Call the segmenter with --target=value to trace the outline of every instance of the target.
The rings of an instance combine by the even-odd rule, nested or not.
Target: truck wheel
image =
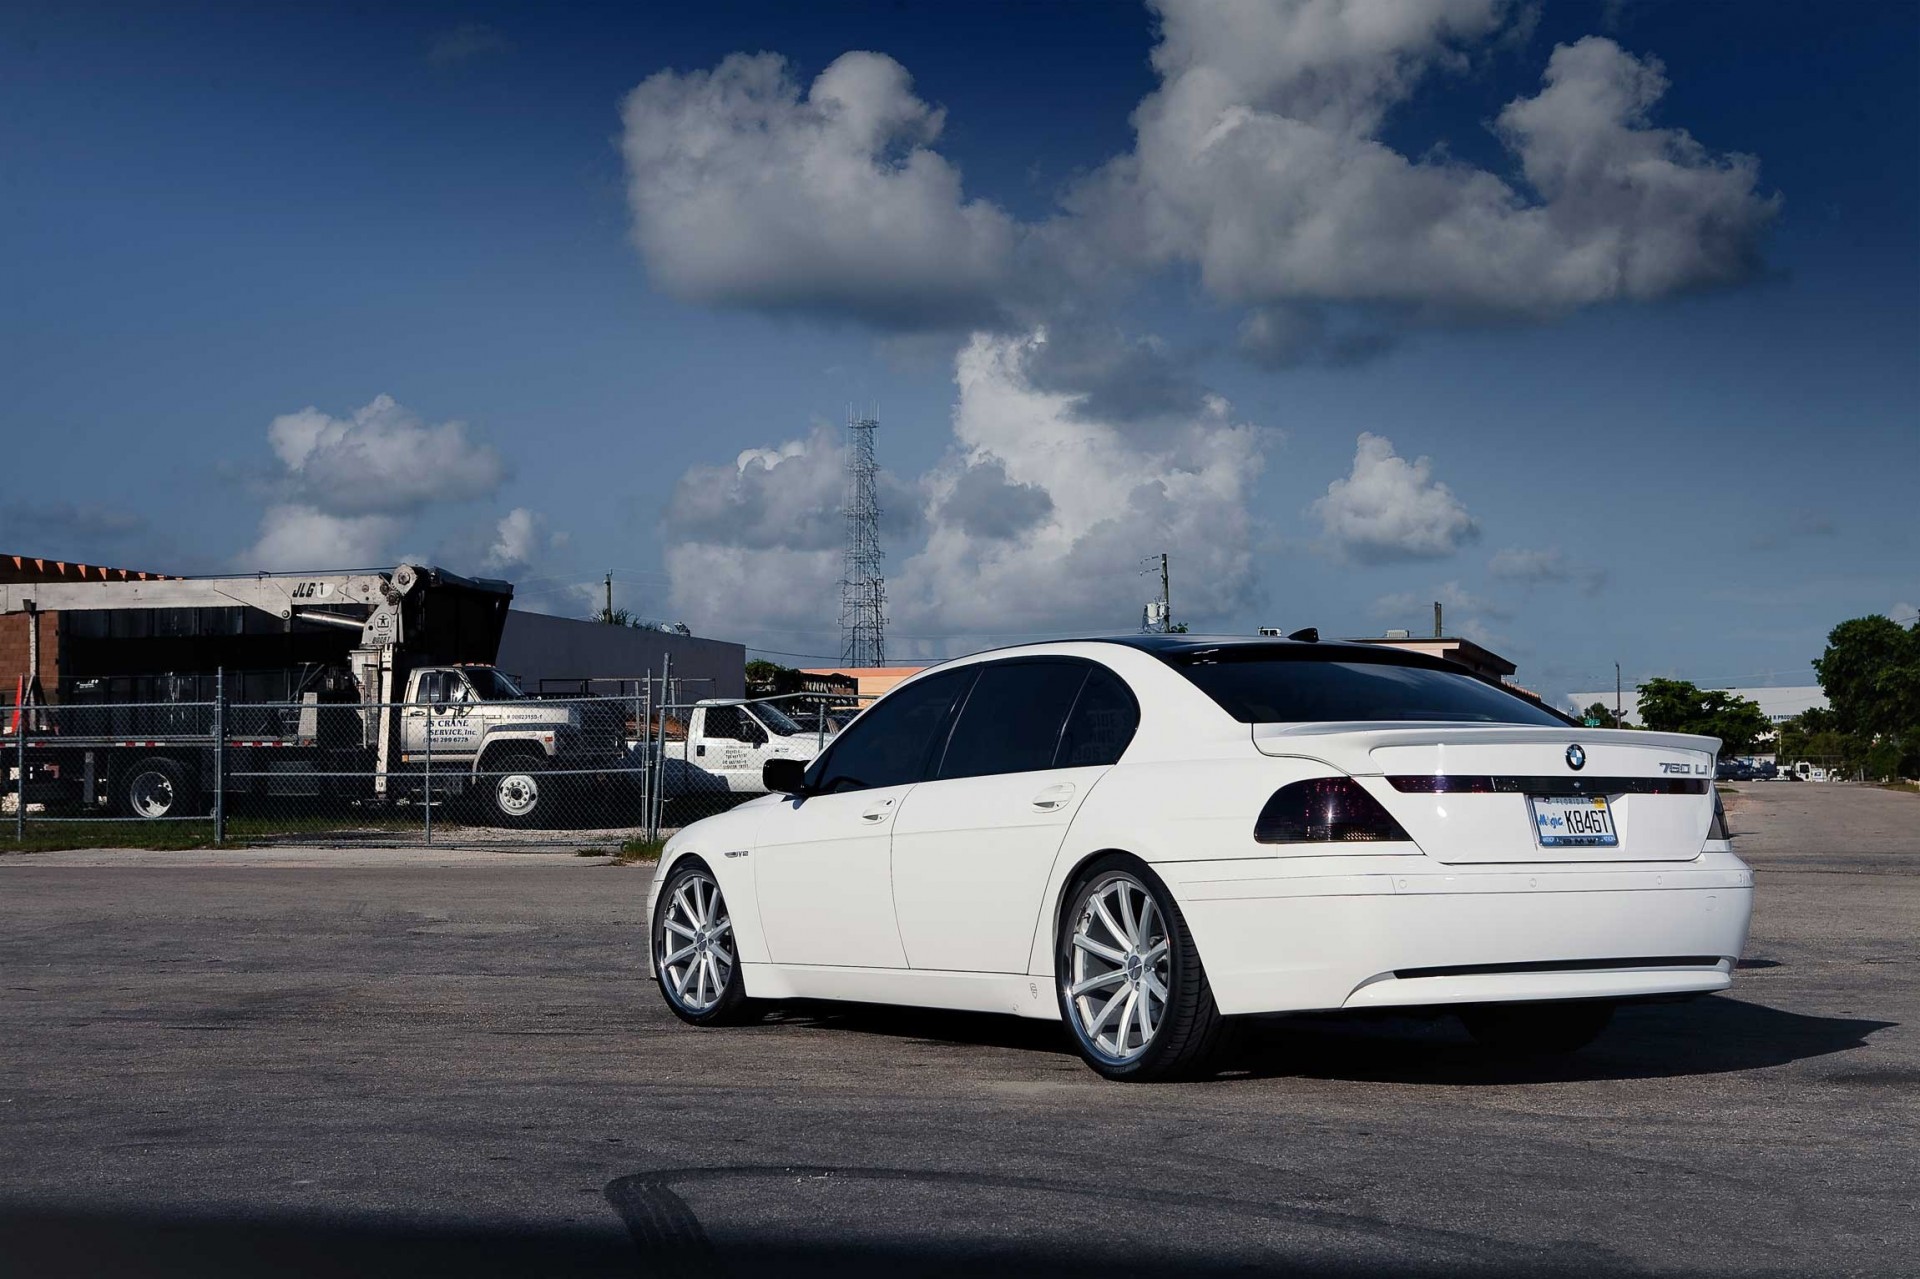
[[[153,758],[140,761],[122,774],[119,794],[122,810],[130,816],[148,820],[182,816],[191,812],[196,798],[183,767],[171,759]]]
[[[494,818],[501,825],[518,828],[537,827],[555,807],[552,779],[547,777],[544,758],[529,752],[517,752],[500,758],[483,781],[489,795]]]

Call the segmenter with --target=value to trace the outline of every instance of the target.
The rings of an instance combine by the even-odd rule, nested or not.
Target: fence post
[[[656,740],[653,762],[655,782],[648,813],[647,838],[649,842],[657,842],[660,837],[661,817],[664,809],[666,768],[665,769],[666,719],[671,700],[670,691],[670,655],[663,655],[661,697],[658,709]]]
[[[430,846],[432,839],[432,812],[431,781],[433,730],[436,707],[430,699],[426,709],[425,732],[425,761],[423,779],[422,801],[424,818],[424,843]],[[402,736],[404,742],[404,707],[398,718],[402,724]]]
[[[26,788],[27,784],[26,736],[29,729],[30,720],[24,694],[18,700],[16,707],[15,728],[17,763],[16,808],[16,842],[24,843],[27,800]]]
[[[214,842],[217,847],[224,844],[226,831],[225,788],[225,770],[226,732],[224,667],[216,670],[216,684],[214,702],[212,709],[212,723],[214,742],[214,791],[213,800]]]

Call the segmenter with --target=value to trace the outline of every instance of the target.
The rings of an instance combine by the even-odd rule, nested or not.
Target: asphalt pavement
[[[1499,1065],[1480,1054],[1451,1021],[1284,1021],[1258,1026],[1218,1080],[1160,1087],[1107,1084],[1082,1067],[1055,1025],[878,1008],[791,1007],[750,1028],[697,1032],[670,1018],[643,972],[645,867],[563,855],[388,850],[0,855],[0,1272],[24,1275],[974,1275],[1912,1275],[1920,1265],[1920,796],[1853,787],[1761,782],[1729,798],[1738,847],[1759,871],[1754,934],[1733,991],[1687,1004],[1629,1008],[1586,1053],[1546,1066]]]

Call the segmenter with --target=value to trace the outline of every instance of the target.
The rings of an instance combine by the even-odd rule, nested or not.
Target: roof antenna
[[[1319,643],[1320,636],[1317,627],[1307,627],[1293,632],[1286,636],[1287,640],[1311,643]]]

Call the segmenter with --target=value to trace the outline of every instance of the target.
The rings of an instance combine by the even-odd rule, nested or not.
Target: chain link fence
[[[74,700],[7,708],[0,750],[5,757],[0,848],[10,835],[16,847],[186,847],[265,844],[476,847],[645,853],[673,830],[764,793],[759,772],[768,757],[813,758],[855,709],[848,701],[812,694],[750,700],[704,698],[664,670],[659,677],[575,681],[577,695],[484,696],[482,681],[422,682],[416,702],[368,703],[309,695],[297,702],[239,702],[218,695],[229,680],[209,678],[209,696],[135,702]]]

